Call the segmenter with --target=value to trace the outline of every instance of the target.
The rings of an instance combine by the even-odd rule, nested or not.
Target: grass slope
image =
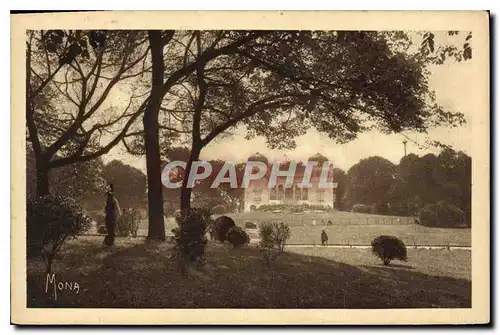
[[[396,263],[390,267],[385,267],[367,250],[338,250],[315,248],[308,248],[284,253],[269,269],[263,264],[258,249],[251,247],[236,249],[213,243],[208,245],[206,255],[207,265],[200,271],[191,271],[187,279],[181,276],[174,261],[169,258],[171,244],[145,244],[142,239],[118,238],[116,247],[109,249],[102,246],[102,238],[82,237],[69,243],[63,248],[60,259],[56,260],[54,267],[57,281],[78,282],[80,289],[79,294],[68,290],[58,291],[58,298],[55,302],[52,295],[45,292],[46,279],[42,263],[38,261],[28,261],[28,307],[173,308],[390,308],[471,307],[470,251],[423,250],[419,251],[409,250],[409,263]]]

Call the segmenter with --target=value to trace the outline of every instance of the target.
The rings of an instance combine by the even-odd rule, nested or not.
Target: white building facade
[[[301,162],[297,164],[292,184],[286,185],[286,177],[277,177],[276,186],[269,188],[269,179],[272,164],[268,164],[267,157],[257,153],[248,159],[248,161],[261,161],[268,165],[267,173],[264,177],[257,180],[251,180],[247,188],[245,188],[244,207],[244,211],[250,211],[258,208],[263,205],[279,204],[290,205],[298,205],[302,204],[328,206],[335,208],[336,189],[334,184],[334,187],[322,187],[322,183],[334,183],[333,179],[333,166],[331,166],[325,180],[323,180],[321,175],[323,163],[329,160],[319,153],[309,158],[309,161],[314,161],[318,163],[313,169],[311,175],[310,183],[313,187],[300,187],[304,180],[305,165]],[[284,161],[280,167],[281,172],[288,169],[290,161]]]

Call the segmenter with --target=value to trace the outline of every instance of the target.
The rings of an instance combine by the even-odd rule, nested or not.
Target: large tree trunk
[[[191,149],[191,154],[188,162],[187,163],[181,190],[181,210],[190,209],[191,207],[191,200],[192,188],[187,187],[188,178],[191,171],[192,166],[193,162],[199,160],[201,149],[200,145],[193,145]]]
[[[163,58],[163,49],[161,31],[148,31],[151,48],[152,60],[152,84],[150,101],[144,115],[143,119],[145,139],[145,144],[148,190],[148,239],[153,240],[165,240],[165,228],[163,212],[163,196],[161,178],[161,163],[159,141],[159,131],[158,116],[163,97],[162,93],[164,69]]]
[[[48,195],[50,191],[49,184],[49,169],[47,165],[37,160],[36,165],[36,194],[38,197]]]
[[[191,209],[191,198],[192,190],[191,188],[183,187],[181,189],[181,210]]]
[[[165,229],[163,213],[163,196],[161,180],[161,161],[159,152],[158,135],[158,115],[156,115],[156,119],[151,113],[146,112],[144,119],[145,142],[147,175],[148,197],[148,239],[165,240]]]

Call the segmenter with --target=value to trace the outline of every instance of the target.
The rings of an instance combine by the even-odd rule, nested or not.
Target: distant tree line
[[[340,209],[345,210],[367,211],[372,213],[408,216],[418,216],[425,206],[437,204],[455,206],[463,212],[463,220],[466,224],[470,224],[471,208],[471,157],[460,151],[456,151],[446,148],[438,154],[427,154],[420,157],[414,154],[410,154],[402,158],[397,165],[381,157],[376,156],[363,159],[348,170],[347,174],[338,174],[345,184],[337,195],[340,199]]]
[[[76,163],[59,168],[50,170],[49,179],[54,194],[72,198],[76,200],[86,209],[90,211],[102,211],[104,207],[106,189],[109,183],[113,183],[116,197],[122,208],[146,208],[146,176],[142,171],[118,160],[111,161],[106,164],[100,159],[96,159],[91,161]],[[37,188],[34,156],[31,150],[27,149],[27,166],[26,170],[27,182],[27,198],[35,197]]]

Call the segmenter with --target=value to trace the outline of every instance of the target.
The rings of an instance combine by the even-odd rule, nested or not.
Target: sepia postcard
[[[11,323],[18,325],[372,325],[485,324],[490,322],[490,20],[488,11],[301,11],[111,12],[11,14],[12,123],[11,154]]]

